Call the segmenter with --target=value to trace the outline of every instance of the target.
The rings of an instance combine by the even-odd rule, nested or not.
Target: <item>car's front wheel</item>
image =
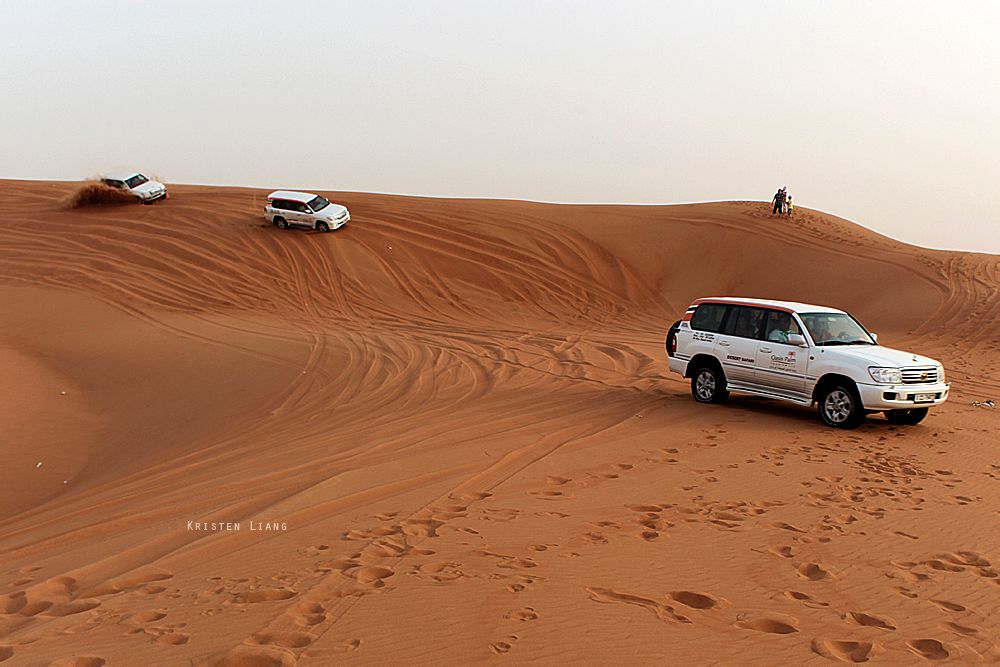
[[[321,221],[316,224],[317,231],[324,232],[330,232],[329,226],[325,221]]]
[[[884,412],[885,417],[891,424],[904,425],[915,425],[922,421],[928,414],[928,408],[915,408],[913,409],[908,409],[888,410]]]
[[[273,224],[278,228],[283,230],[288,228],[288,224],[286,220],[279,216],[273,219]]]
[[[826,388],[820,397],[818,409],[822,421],[827,425],[835,428],[848,429],[856,428],[864,422],[866,414],[856,390],[845,384],[833,384]]]
[[[695,370],[691,377],[691,389],[692,395],[696,401],[704,403],[722,403],[728,398],[728,392],[724,375],[717,367],[706,365]]]

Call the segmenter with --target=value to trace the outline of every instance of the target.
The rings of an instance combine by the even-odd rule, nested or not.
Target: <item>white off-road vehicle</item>
[[[106,185],[127,191],[133,195],[146,205],[160,199],[164,199],[168,197],[166,186],[162,183],[150,179],[141,173],[133,171],[109,173],[100,179]]]
[[[264,209],[265,217],[281,230],[291,227],[304,227],[323,232],[338,229],[350,220],[349,210],[341,205],[332,203],[322,196],[310,193],[291,191],[275,191],[268,195],[268,202]]]
[[[943,366],[933,359],[880,346],[874,333],[870,333],[850,314],[833,308],[789,302],[730,297],[697,299],[667,334],[666,345],[670,369],[690,379],[693,398],[706,404],[725,401],[730,391],[757,395],[810,406],[816,403],[821,419],[832,428],[856,428],[870,412],[883,412],[890,423],[915,425],[928,414],[928,408],[943,403],[950,393]]]

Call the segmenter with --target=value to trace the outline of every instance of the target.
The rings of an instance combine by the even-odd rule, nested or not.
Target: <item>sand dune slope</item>
[[[1000,660],[1000,514],[1000,450],[997,412],[971,403],[1000,396],[1000,257],[910,247],[827,214],[801,209],[794,221],[771,219],[763,203],[739,202],[658,207],[570,206],[339,193],[354,219],[337,233],[282,232],[263,224],[263,191],[171,185],[172,199],[153,206],[65,207],[73,184],[6,181],[0,183],[0,454],[0,661],[15,664],[240,664],[598,662],[824,663],[830,661]],[[662,335],[692,299],[713,293],[782,298],[846,307],[880,334],[882,342],[945,360],[953,386],[952,400],[917,428],[892,427],[877,415],[854,433],[826,430],[809,410],[743,397],[719,407],[694,404],[683,381],[667,373]]]

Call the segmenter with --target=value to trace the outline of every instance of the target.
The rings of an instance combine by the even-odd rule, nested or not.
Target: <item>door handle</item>
[[[762,347],[760,350],[761,352],[768,353],[772,352],[771,348],[767,348]]]
[[[729,342],[725,341],[720,341],[719,344],[721,346],[730,346],[731,344]]]

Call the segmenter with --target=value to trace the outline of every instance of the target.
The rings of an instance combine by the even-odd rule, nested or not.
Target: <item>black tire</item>
[[[885,417],[891,424],[902,425],[915,425],[922,421],[927,415],[929,411],[928,408],[915,408],[909,409],[888,410],[884,412]]]
[[[273,219],[273,224],[278,228],[283,230],[288,229],[288,222],[282,217],[278,216]]]
[[[330,230],[329,226],[325,221],[321,221],[316,223],[316,230],[323,233],[331,231]]]
[[[676,321],[669,329],[665,342],[665,346],[668,358],[673,356],[672,349],[675,343],[677,331],[681,321]]]
[[[855,429],[864,422],[866,415],[859,394],[854,386],[843,383],[829,384],[821,393],[818,402],[818,409],[821,420],[827,425],[835,428],[846,429]]]
[[[696,369],[691,376],[691,392],[694,399],[702,403],[723,403],[728,397],[729,393],[726,387],[726,381],[724,375],[720,369],[711,365],[704,365]]]

